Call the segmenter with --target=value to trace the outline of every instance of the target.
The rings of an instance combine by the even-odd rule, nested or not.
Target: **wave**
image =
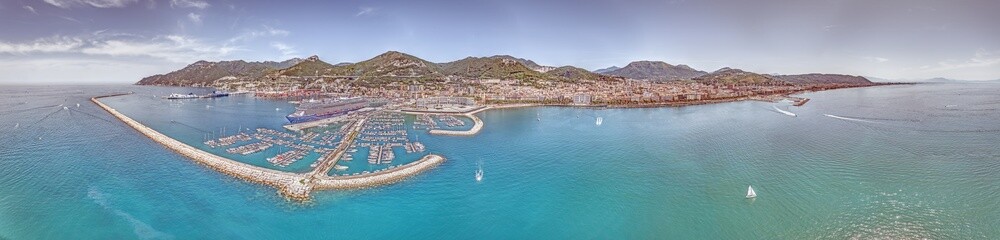
[[[108,202],[103,193],[99,191],[96,187],[91,187],[88,191],[87,196],[100,206],[107,210],[111,211],[131,224],[134,232],[139,239],[173,239],[173,235],[158,231],[148,224],[123,211],[113,208]]]

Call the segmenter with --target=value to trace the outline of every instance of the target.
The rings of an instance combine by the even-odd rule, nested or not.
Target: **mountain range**
[[[673,65],[660,61],[636,61],[630,63],[624,67],[604,72],[603,74],[628,78],[632,79],[649,80],[680,80],[692,78],[707,74],[706,72],[697,70],[685,65]]]
[[[255,79],[261,77],[267,72],[291,67],[303,61],[303,59],[295,58],[280,62],[267,61],[261,62],[247,62],[242,60],[214,62],[200,61],[191,64],[182,69],[165,74],[161,74],[155,75],[141,79],[137,84],[140,85],[161,85],[184,86],[210,86],[214,81],[225,78],[242,78]]]
[[[749,72],[737,69],[725,68],[709,73],[695,69],[683,64],[675,65],[660,61],[634,61],[623,67],[613,67],[591,71],[571,66],[553,67],[540,65],[531,60],[505,55],[498,55],[486,57],[469,57],[445,63],[435,63],[401,52],[389,51],[369,59],[354,63],[328,64],[315,55],[305,59],[296,58],[280,62],[248,62],[240,60],[215,62],[199,61],[173,72],[151,76],[140,80],[137,85],[211,86],[217,80],[258,80],[263,81],[285,77],[293,78],[333,76],[354,78],[358,84],[375,85],[401,81],[410,82],[441,81],[445,79],[510,79],[533,85],[543,81],[575,82],[582,81],[615,81],[625,79],[656,81],[691,80],[707,83],[728,84],[778,83],[785,84],[862,83],[871,83],[863,77],[832,74],[770,75]]]

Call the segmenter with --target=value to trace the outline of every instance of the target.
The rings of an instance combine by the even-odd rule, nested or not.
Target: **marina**
[[[280,194],[288,198],[303,201],[310,199],[310,193],[315,189],[344,189],[363,188],[396,182],[436,166],[446,160],[441,156],[429,154],[415,161],[374,171],[368,171],[341,176],[328,176],[327,173],[335,169],[339,171],[349,169],[336,163],[351,147],[365,124],[365,120],[354,121],[347,131],[344,140],[331,149],[321,149],[308,144],[293,142],[287,139],[297,139],[315,143],[315,138],[321,138],[320,134],[306,134],[302,136],[265,128],[258,128],[252,136],[241,132],[235,135],[207,141],[202,143],[210,148],[232,145],[242,141],[258,141],[249,144],[228,148],[226,152],[232,154],[247,155],[265,151],[277,145],[292,148],[266,160],[279,167],[286,166],[302,159],[308,150],[321,150],[323,156],[312,165],[312,171],[305,173],[293,173],[260,167],[222,157],[183,143],[167,136],[136,121],[99,101],[102,98],[125,96],[129,94],[113,94],[90,98],[92,102],[127,125],[158,143],[198,163],[225,174],[244,180],[276,187]],[[394,118],[380,119],[377,125],[388,125],[398,129],[399,122]],[[386,154],[378,157],[387,164],[391,162],[390,156]],[[374,134],[385,136],[391,135],[375,131]]]

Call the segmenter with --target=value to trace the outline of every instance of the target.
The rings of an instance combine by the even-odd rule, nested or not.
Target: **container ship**
[[[314,100],[302,101],[295,112],[285,117],[291,123],[297,123],[314,121],[337,116],[345,114],[351,111],[357,110],[368,106],[368,101],[363,98],[342,98],[338,99],[332,99]]]

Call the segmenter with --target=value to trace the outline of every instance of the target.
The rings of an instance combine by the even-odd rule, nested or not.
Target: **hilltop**
[[[594,70],[593,73],[605,74],[609,73],[609,72],[617,70],[622,68],[616,66],[612,66],[610,67]]]
[[[425,77],[442,77],[441,70],[438,65],[411,55],[395,51],[389,51],[367,60],[352,64],[348,64],[336,67],[333,72],[337,75],[354,76],[358,76],[362,79],[372,79],[382,77],[406,77],[410,78]]]
[[[319,57],[314,55],[291,66],[283,69],[277,69],[268,74],[270,76],[313,76],[326,75],[330,73],[334,66],[319,59]]]
[[[787,84],[787,82],[777,79],[769,75],[760,74],[751,72],[744,71],[739,69],[723,68],[713,72],[691,79],[697,82],[703,83],[714,84],[767,84],[774,85]]]
[[[825,74],[814,73],[810,74],[788,75],[777,75],[773,77],[779,80],[794,84],[829,84],[833,83],[854,84],[874,84],[870,80],[864,77],[836,74]]]
[[[556,68],[545,73],[547,75],[554,79],[558,79],[563,81],[574,82],[579,80],[600,81],[608,81],[617,80],[621,77],[614,77],[592,72],[584,69],[571,66],[565,66]]]
[[[604,74],[623,77],[632,79],[649,80],[680,80],[694,78],[706,74],[706,72],[697,70],[685,65],[673,65],[660,61],[636,61],[630,63],[624,67],[606,72]]]
[[[494,56],[492,57],[469,57],[456,61],[440,64],[446,73],[450,75],[468,78],[491,79],[514,79],[519,80],[534,81],[547,79],[545,75],[538,71],[532,69],[515,58],[508,56]],[[529,61],[529,64],[535,64]]]
[[[159,74],[144,78],[137,82],[138,85],[159,85],[182,86],[210,86],[214,81],[225,78],[234,78],[255,79],[260,77],[270,71],[287,68],[297,64],[303,61],[302,59],[295,58],[280,62],[267,61],[263,62],[247,62],[242,60],[214,62],[204,61],[199,61],[191,64],[182,69],[165,74]]]

